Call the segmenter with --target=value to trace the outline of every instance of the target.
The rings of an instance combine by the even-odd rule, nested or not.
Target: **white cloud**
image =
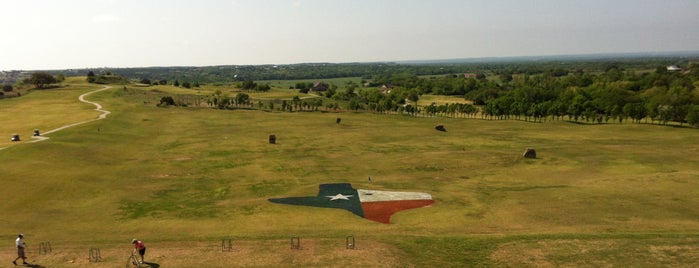
[[[240,3],[239,2],[234,0],[234,1],[231,2],[231,5],[236,8],[239,7],[240,7]]]
[[[297,8],[301,7],[302,3],[299,1],[295,1],[292,3],[292,7]]]
[[[117,16],[109,14],[101,14],[93,17],[93,22],[98,23],[110,23],[119,22],[121,19]]]

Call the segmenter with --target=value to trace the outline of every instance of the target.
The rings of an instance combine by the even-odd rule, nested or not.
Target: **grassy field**
[[[347,77],[345,78],[336,78],[314,79],[290,80],[264,80],[257,82],[268,84],[273,87],[284,89],[288,89],[296,85],[296,83],[309,83],[326,82],[324,83],[335,85],[339,88],[344,88],[350,81],[357,85],[361,86],[362,82],[362,77]],[[293,91],[298,91],[297,89]]]
[[[472,102],[467,100],[460,96],[454,96],[432,95],[422,95],[419,100],[417,104],[421,107],[428,106],[434,103],[436,105],[440,105],[454,103],[461,103],[472,104]]]
[[[0,133],[7,138],[0,141],[0,160],[1,201],[0,239],[7,241],[0,251],[0,258],[9,262],[14,258],[13,239],[23,231],[31,250],[30,259],[45,267],[85,267],[89,250],[100,247],[103,262],[89,264],[93,267],[121,267],[129,253],[131,238],[141,238],[149,247],[146,259],[156,267],[339,267],[589,267],[612,266],[655,267],[695,267],[699,265],[699,135],[696,129],[639,124],[582,125],[556,121],[544,123],[467,119],[427,118],[359,113],[277,113],[247,110],[218,110],[203,108],[156,108],[152,89],[124,89],[117,87],[88,96],[112,113],[105,119],[52,133],[48,141],[26,143],[33,129],[45,130],[99,116],[92,105],[78,102],[78,95],[103,87],[82,84],[74,79],[70,86],[55,90],[35,91],[20,98],[0,100]],[[437,201],[430,207],[404,211],[393,216],[391,224],[374,223],[343,210],[280,205],[267,202],[267,198],[316,195],[319,183],[348,182],[358,189],[429,192]],[[538,159],[525,159],[520,156],[528,146],[537,149]],[[49,241],[54,249],[49,254],[39,255],[39,242]],[[232,238],[233,252],[221,252],[221,239]],[[301,237],[301,250],[289,250],[291,236]],[[345,237],[356,237],[356,250],[345,250]],[[21,133],[25,142],[9,143],[11,133]],[[269,134],[277,135],[277,145],[267,143]],[[449,132],[433,130],[441,123]]]

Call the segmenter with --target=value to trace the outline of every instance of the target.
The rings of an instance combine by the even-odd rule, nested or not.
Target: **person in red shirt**
[[[146,251],[146,247],[144,243],[141,241],[136,239],[132,239],[132,244],[134,244],[134,251],[138,251],[139,254],[141,258],[140,264],[144,262],[144,256]]]

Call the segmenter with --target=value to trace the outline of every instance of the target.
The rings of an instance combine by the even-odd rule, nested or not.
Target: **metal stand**
[[[222,239],[221,246],[222,253],[223,252],[231,252],[232,250],[232,240],[230,239]]]
[[[354,236],[347,236],[346,239],[346,249],[355,249],[355,240]]]
[[[90,248],[89,253],[89,262],[100,262],[101,260],[101,256],[100,249],[98,248]]]
[[[52,249],[51,250],[51,246],[49,242],[41,242],[39,245],[39,253],[42,254],[46,254],[51,253]]]
[[[299,250],[300,248],[300,238],[298,237],[292,237],[291,240],[291,249]]]

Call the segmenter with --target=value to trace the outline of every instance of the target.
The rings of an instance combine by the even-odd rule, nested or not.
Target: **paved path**
[[[86,100],[85,101],[85,97],[93,93],[95,93],[113,88],[110,86],[106,86],[103,88],[99,89],[85,93],[79,96],[79,101],[91,104],[97,107],[93,110],[101,112],[101,113],[97,118],[70,124],[62,126],[58,128],[54,129],[41,133],[42,136],[32,136],[33,140],[26,142],[31,143],[42,141],[48,139],[45,135],[62,130],[68,128],[87,123],[107,118],[105,117],[112,112],[105,110],[101,109],[104,108],[98,103]],[[7,148],[8,147],[2,147],[0,150]]]

